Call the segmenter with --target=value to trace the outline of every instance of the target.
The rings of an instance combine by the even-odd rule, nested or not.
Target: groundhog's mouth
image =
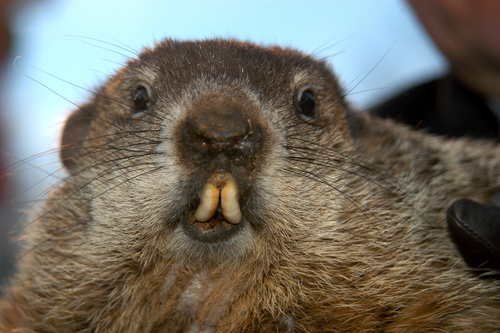
[[[218,239],[225,236],[229,236],[232,232],[240,223],[243,219],[238,200],[238,187],[234,179],[229,172],[222,170],[216,174],[212,175],[205,185],[200,198],[200,203],[194,214],[190,214],[188,221],[188,234],[200,240],[207,241]]]
[[[221,211],[218,209],[214,215],[211,219],[205,222],[201,222],[196,220],[194,216],[190,216],[188,223],[193,226],[199,229],[203,234],[207,234],[213,232],[220,232],[229,231],[237,224],[233,224],[227,221],[224,217]],[[222,228],[224,230],[218,230]]]

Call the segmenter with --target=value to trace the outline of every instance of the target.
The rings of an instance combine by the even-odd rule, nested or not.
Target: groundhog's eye
[[[299,92],[297,96],[297,102],[298,110],[302,117],[309,121],[317,119],[317,112],[316,99],[315,92],[309,87],[303,87]]]
[[[134,107],[136,111],[137,112],[141,112],[146,111],[149,109],[150,105],[150,99],[148,90],[145,86],[141,85],[137,85],[134,89],[133,93],[133,97]]]

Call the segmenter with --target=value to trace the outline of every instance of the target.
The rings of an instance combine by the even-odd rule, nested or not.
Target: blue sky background
[[[329,59],[342,84],[351,92],[349,97],[359,108],[366,108],[397,91],[445,71],[446,64],[423,31],[406,3],[398,0],[260,1],[202,1],[46,0],[28,5],[13,19],[17,43],[12,58],[23,56],[15,62],[19,71],[41,83],[36,83],[17,72],[10,65],[3,85],[2,108],[10,137],[7,149],[15,161],[56,147],[63,119],[74,107],[69,101],[79,104],[89,96],[88,92],[44,74],[39,69],[81,87],[91,88],[119,67],[130,54],[120,48],[124,45],[137,50],[167,36],[180,39],[219,37],[230,37],[262,44],[277,44],[289,46]],[[34,171],[20,173],[25,188],[59,167],[56,154],[50,154],[32,161],[33,165],[48,165]],[[30,192],[38,194],[57,178],[51,177]],[[81,36],[92,39],[70,37]],[[98,40],[116,45],[112,46]]]

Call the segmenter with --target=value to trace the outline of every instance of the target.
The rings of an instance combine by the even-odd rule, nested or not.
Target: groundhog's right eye
[[[312,121],[316,120],[317,116],[316,93],[309,87],[307,86],[302,88],[299,92],[297,96],[297,104],[298,110],[302,117],[308,121]]]
[[[137,112],[141,112],[146,111],[149,109],[150,105],[150,100],[149,93],[147,88],[141,85],[137,85],[139,86],[136,86],[133,92],[133,97],[134,107],[136,111]]]

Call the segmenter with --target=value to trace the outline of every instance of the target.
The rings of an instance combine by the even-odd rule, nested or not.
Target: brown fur
[[[166,40],[132,60],[99,90],[91,102],[75,112],[64,132],[62,156],[71,175],[52,192],[30,231],[26,255],[1,304],[0,327],[2,332],[492,332],[500,332],[500,288],[498,282],[482,279],[470,272],[451,242],[445,226],[445,209],[456,199],[467,198],[485,202],[500,189],[500,148],[492,143],[463,139],[446,141],[387,121],[358,117],[351,131],[347,119],[354,119],[330,70],[321,62],[289,49],[261,47],[232,41],[181,42]],[[195,208],[201,188],[213,170],[199,166],[180,141],[181,123],[194,112],[191,107],[212,97],[219,101],[238,99],[253,120],[259,123],[265,134],[264,145],[248,174],[233,170],[241,192],[240,203],[245,221],[242,231],[223,241],[201,242],[189,237],[177,223]],[[317,121],[305,121],[298,115],[294,98],[300,88],[309,85],[317,92],[319,115]],[[153,108],[141,116],[131,116],[133,86],[138,82],[148,83],[155,92]]]

